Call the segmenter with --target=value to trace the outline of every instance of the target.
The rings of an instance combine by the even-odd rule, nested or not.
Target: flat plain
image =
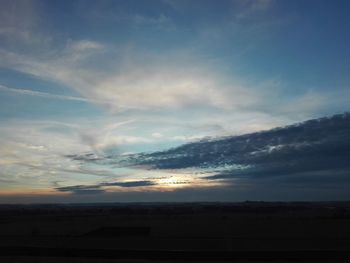
[[[24,205],[0,205],[0,262],[82,262],[151,262],[155,261],[170,262],[191,262],[196,261],[219,262],[229,261],[242,262],[289,262],[293,261],[302,262],[350,262],[350,203],[346,202],[290,203],[245,202],[241,203],[119,203],[98,204]]]

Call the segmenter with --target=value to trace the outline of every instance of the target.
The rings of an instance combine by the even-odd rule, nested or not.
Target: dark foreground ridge
[[[39,258],[47,262],[78,262],[85,259],[91,262],[128,262],[126,260],[135,260],[139,262],[161,261],[165,262],[216,261],[229,261],[248,262],[273,261],[277,262],[292,261],[306,262],[313,261],[343,262],[350,259],[350,202],[289,203],[246,202],[242,203],[157,203],[107,204],[25,205],[0,205],[0,262],[36,262]]]

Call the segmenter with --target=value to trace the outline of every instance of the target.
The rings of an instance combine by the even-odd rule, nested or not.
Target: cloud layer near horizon
[[[200,170],[204,175],[206,171],[216,174],[204,177],[208,180],[223,180],[233,187],[243,185],[249,187],[258,188],[266,184],[270,187],[320,189],[329,188],[336,192],[338,187],[350,184],[350,113],[327,118],[317,119],[298,124],[272,130],[233,137],[222,138],[191,143],[165,151],[146,154],[132,155],[125,158],[121,163],[149,167],[149,169],[170,170],[184,170],[189,169]]]

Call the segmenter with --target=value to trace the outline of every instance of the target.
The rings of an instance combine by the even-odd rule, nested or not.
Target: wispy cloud
[[[231,1],[235,4],[235,6],[238,10],[236,13],[236,18],[239,19],[248,19],[256,16],[262,13],[264,13],[268,11],[273,5],[274,0],[235,0]]]
[[[5,51],[0,51],[3,66],[9,67],[44,79],[48,79],[60,82],[76,90],[85,97],[96,103],[100,103],[118,110],[120,108],[137,108],[141,109],[157,107],[171,107],[201,105],[205,102],[208,106],[220,108],[228,108],[243,107],[254,102],[258,98],[253,92],[233,82],[229,84],[223,83],[214,73],[197,63],[192,62],[186,66],[188,60],[184,55],[176,54],[170,60],[164,61],[158,55],[152,54],[136,56],[129,53],[121,55],[122,49],[117,52],[109,50],[111,57],[121,56],[121,61],[117,61],[114,65],[103,72],[95,67],[88,66],[88,57],[97,56],[100,52],[98,48],[86,48],[86,46],[97,46],[101,44],[83,41],[82,43],[69,44],[64,50],[58,51],[59,55],[42,57],[40,58],[27,56]],[[228,100],[232,93],[241,99]],[[180,55],[185,61],[178,60]],[[141,62],[140,59],[148,63]]]
[[[225,73],[225,66],[211,61],[194,51],[192,47],[184,46],[165,52],[157,50],[156,52],[136,45],[113,45],[87,38],[73,40],[68,38],[58,43],[49,41],[43,45],[36,42],[36,49],[31,46],[30,50],[40,50],[40,52],[24,52],[30,46],[24,42],[27,48],[13,49],[5,46],[0,49],[0,65],[9,68],[47,80],[58,82],[78,92],[82,97],[69,97],[58,95],[51,95],[27,90],[23,90],[21,94],[59,99],[66,99],[99,104],[113,112],[118,112],[126,110],[146,110],[153,111],[161,109],[169,109],[186,110],[196,108],[204,108],[209,111],[222,110],[224,116],[227,111],[243,113],[249,113],[256,116],[263,112],[273,118],[276,112],[281,112],[285,104],[280,105],[272,98],[283,94],[283,85],[268,87],[261,85],[262,81],[251,81],[238,77],[239,74]],[[266,12],[273,4],[272,0],[260,0],[258,1],[233,1],[232,4],[237,7],[235,12],[248,14],[256,12]],[[148,17],[141,14],[126,14],[141,23],[158,24],[168,20],[168,15],[164,15]],[[191,11],[197,3],[163,1],[165,5],[176,6],[183,6]],[[37,33],[39,24],[34,15],[27,18],[34,24],[30,29],[32,33]],[[317,104],[312,104],[309,108],[299,109],[304,111],[313,112]],[[202,27],[198,31],[210,32],[212,28]],[[215,24],[213,28],[222,28],[221,24]],[[199,42],[207,41],[209,37],[205,40],[197,36]],[[15,26],[14,30],[20,30],[20,26]],[[285,116],[285,123],[290,120]],[[102,10],[110,14],[108,10]]]
[[[15,93],[21,95],[26,95],[40,97],[51,99],[69,100],[74,101],[91,103],[92,102],[91,100],[79,97],[70,96],[60,95],[49,93],[31,90],[25,89],[18,89],[12,88],[2,85],[0,85],[0,91]]]
[[[37,29],[37,24],[39,20],[38,12],[37,8],[37,2],[30,0],[26,1],[12,0],[14,1],[3,0],[0,4],[1,5],[0,12],[0,39],[2,39],[2,44],[11,47],[18,47],[24,43],[28,45],[36,45],[40,43],[39,39],[35,39],[34,35],[38,38],[39,34],[34,33]],[[40,40],[44,40],[42,37]]]
[[[96,165],[91,161],[91,164],[85,164],[90,160],[101,160],[105,156],[104,147],[113,147],[113,152],[121,152],[119,148],[126,145],[136,143],[135,140],[128,140],[133,137],[131,135],[126,141],[122,134],[128,131],[128,124],[132,123],[131,119],[120,122],[113,120],[102,120],[98,123],[97,121],[75,120],[71,122],[19,120],[20,121],[13,120],[3,121],[0,130],[0,163],[1,169],[0,178],[6,180],[10,180],[8,184],[3,184],[1,188],[10,185],[21,188],[26,187],[46,188],[50,187],[50,182],[60,180],[64,180],[66,184],[76,184],[82,181],[89,183],[94,183],[103,177],[111,179],[124,178],[128,178],[132,179],[133,174],[125,170],[119,171],[112,166]],[[94,138],[93,142],[81,136],[86,133],[90,134]]]

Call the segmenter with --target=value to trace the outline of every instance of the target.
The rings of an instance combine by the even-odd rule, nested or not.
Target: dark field
[[[241,262],[260,262],[264,261],[285,262],[350,262],[350,203],[345,202],[313,203],[280,203],[247,202],[243,203],[156,203],[65,205],[0,205],[0,262],[148,262],[152,261],[179,262],[205,261],[210,262],[230,261]]]

